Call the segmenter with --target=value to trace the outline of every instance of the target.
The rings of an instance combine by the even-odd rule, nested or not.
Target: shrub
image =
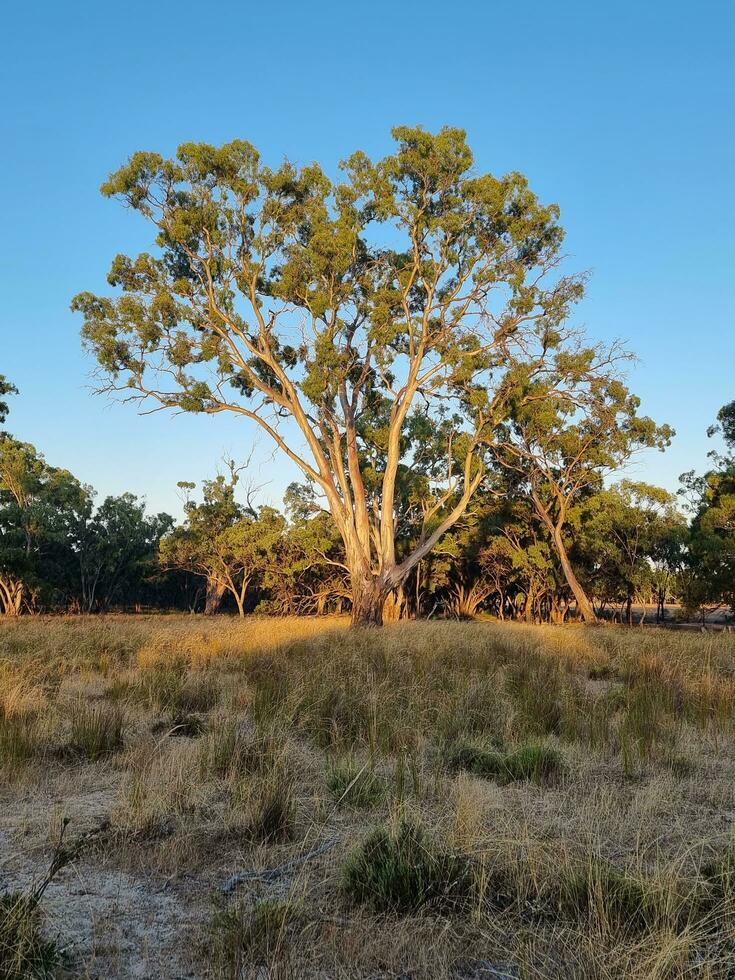
[[[381,826],[374,829],[349,857],[343,871],[343,888],[354,901],[369,905],[379,911],[413,911],[428,905],[443,905],[463,902],[470,898],[473,889],[471,869],[463,858],[442,848],[431,838],[420,824],[403,819],[395,827]]]

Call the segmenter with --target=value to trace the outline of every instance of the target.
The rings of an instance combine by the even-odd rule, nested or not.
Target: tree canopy
[[[2,375],[0,375],[0,424],[5,422],[9,411],[9,407],[3,396],[10,394],[17,394],[17,388]]]
[[[342,163],[342,180],[333,182],[319,165],[266,167],[252,144],[239,140],[220,147],[185,143],[171,160],[154,153],[137,153],[101,187],[104,195],[118,197],[153,224],[156,252],[114,258],[108,280],[118,295],[79,294],[71,305],[84,316],[83,337],[107,374],[109,388],[183,411],[239,414],[263,428],[324,496],[342,540],[351,577],[355,622],[379,622],[384,599],[461,516],[483,479],[498,427],[551,369],[562,374],[579,341],[565,325],[571,305],[582,296],[584,277],[560,273],[562,234],[557,206],[541,204],[521,174],[476,174],[464,131],[447,127],[434,135],[420,128],[398,127],[393,132],[397,151],[375,162],[359,151]],[[412,550],[398,559],[396,552],[396,493],[402,470],[412,465],[406,434],[417,412],[438,425],[450,414],[456,421],[447,434],[442,475],[433,472],[422,506],[422,529]]]

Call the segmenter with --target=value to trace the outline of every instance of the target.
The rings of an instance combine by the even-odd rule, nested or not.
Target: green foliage
[[[89,507],[90,493],[67,471],[50,466],[31,444],[20,442],[7,433],[0,432],[0,614],[17,615],[25,609],[34,608],[43,594],[66,589],[74,556],[73,552],[76,524]]]
[[[709,607],[729,606],[735,612],[735,404],[730,402],[719,411],[717,424],[708,429],[708,435],[721,434],[730,455],[710,454],[716,467],[698,478],[692,471],[681,476],[682,488],[681,493],[687,495],[692,513],[691,533],[685,570],[682,576],[684,600],[690,610],[704,610]]]
[[[79,524],[74,544],[80,567],[81,600],[85,611],[108,610],[115,600],[132,594],[140,582],[154,573],[159,542],[173,524],[173,519],[165,513],[149,516],[145,512],[145,504],[132,494],[125,493],[118,497],[107,497],[94,513],[89,512]]]
[[[683,517],[675,508],[673,496],[660,488],[625,480],[609,489],[591,495],[577,506],[572,516],[575,532],[575,553],[589,586],[602,604],[627,604],[629,622],[633,598],[653,593],[661,596],[662,604],[672,579],[682,565],[688,530]]]
[[[8,404],[3,400],[4,396],[11,394],[17,394],[17,388],[2,375],[0,375],[0,424],[4,423],[7,417],[9,410]]]
[[[343,870],[343,887],[347,895],[357,902],[369,905],[378,911],[409,912],[428,906],[439,907],[467,901],[472,895],[473,881],[469,866],[462,858],[439,846],[419,823],[403,819],[394,826],[379,826],[373,830],[348,858]]]
[[[276,557],[285,528],[284,518],[272,507],[261,507],[258,512],[249,504],[243,507],[235,499],[235,490],[238,480],[238,470],[233,465],[229,482],[222,476],[204,483],[202,504],[188,500],[185,506],[186,520],[184,525],[173,530],[161,543],[161,560],[165,567],[187,571],[204,578],[208,585],[209,611],[216,611],[211,604],[211,594],[229,593],[235,601],[240,615],[244,615],[246,598],[250,587],[261,581]],[[191,484],[179,483],[180,488],[191,489]]]
[[[447,761],[451,768],[463,770],[480,777],[493,780],[503,784],[515,781],[531,781],[544,784],[560,774],[564,768],[562,757],[556,749],[543,743],[529,742],[512,749],[502,750],[493,750],[470,744],[456,745],[449,751]]]
[[[147,517],[144,505],[131,494],[108,498],[95,510],[93,504],[94,493],[67,471],[51,466],[33,446],[0,432],[0,614],[17,615],[26,611],[63,604],[87,611],[108,609],[114,601],[139,599],[142,584],[152,568],[160,538],[173,521],[165,514]]]

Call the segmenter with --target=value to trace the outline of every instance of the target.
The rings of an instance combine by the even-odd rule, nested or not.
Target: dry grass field
[[[653,629],[530,627],[489,623],[406,623],[370,632],[347,632],[344,620],[109,617],[20,620],[0,624],[0,978],[39,976],[175,978],[483,978],[732,978],[735,971],[735,635],[680,634]]]

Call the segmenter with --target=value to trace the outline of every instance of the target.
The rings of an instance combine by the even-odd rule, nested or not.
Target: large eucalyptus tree
[[[475,172],[464,132],[446,127],[434,135],[419,128],[395,128],[396,151],[375,163],[358,151],[342,165],[343,178],[334,183],[317,164],[268,169],[250,143],[238,141],[219,147],[184,143],[174,159],[138,152],[101,187],[149,220],[155,233],[155,252],[114,258],[108,282],[119,291],[109,298],[81,292],[71,305],[84,316],[83,337],[107,376],[102,386],[176,410],[237,414],[259,425],[323,495],[344,542],[353,595],[353,623],[380,624],[385,598],[463,515],[484,477],[498,427],[553,367],[570,336],[564,325],[571,304],[582,296],[583,278],[560,274],[562,233],[557,206],[541,204],[519,172],[500,177]],[[442,474],[435,470],[425,493],[412,503],[422,528],[408,554],[396,550],[398,489],[413,463],[409,427],[420,414],[439,430],[449,417]]]

